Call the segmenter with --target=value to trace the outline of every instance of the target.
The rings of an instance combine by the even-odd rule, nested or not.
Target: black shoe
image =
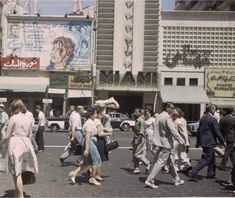
[[[61,165],[64,166],[64,159],[60,158]]]
[[[205,178],[210,179],[215,179],[216,178],[214,174],[213,176],[208,176]]]
[[[199,182],[198,181],[197,177],[191,174],[191,172],[188,172],[188,176],[195,182]]]

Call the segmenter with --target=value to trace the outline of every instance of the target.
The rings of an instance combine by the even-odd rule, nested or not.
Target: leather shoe
[[[188,176],[195,182],[199,182],[198,181],[197,177],[191,174],[191,172],[188,172]]]

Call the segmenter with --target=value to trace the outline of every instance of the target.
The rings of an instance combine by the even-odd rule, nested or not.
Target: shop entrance
[[[109,93],[109,97],[114,97],[117,102],[119,103],[120,107],[117,111],[118,111],[122,113],[127,113],[130,117],[133,112],[134,108],[138,107],[142,108],[143,102],[143,98],[142,94],[138,93],[130,93],[123,95],[125,94],[115,93]]]

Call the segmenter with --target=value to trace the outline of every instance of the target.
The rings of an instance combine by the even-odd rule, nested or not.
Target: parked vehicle
[[[131,130],[131,128],[132,130],[135,125],[135,120],[131,119],[126,119],[128,120],[124,120],[120,125],[121,132],[122,131],[127,132]]]
[[[118,128],[120,128],[120,124],[125,120],[127,120],[130,118],[125,114],[117,112],[112,112],[110,113],[109,114],[111,118],[111,125],[113,129]]]
[[[69,116],[65,115],[62,115],[58,117],[51,117],[47,118],[47,127],[51,130],[49,131],[53,132],[61,130],[68,130],[69,126]],[[86,118],[84,116],[80,117],[82,118],[82,125],[85,122]]]
[[[199,126],[199,122],[196,122],[192,123],[188,123],[187,126],[188,131],[192,136],[196,136],[198,131],[197,131]]]

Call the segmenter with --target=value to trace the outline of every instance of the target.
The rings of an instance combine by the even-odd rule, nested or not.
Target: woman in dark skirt
[[[97,111],[97,117],[94,121],[97,128],[97,145],[98,151],[100,155],[102,161],[107,161],[108,159],[108,151],[106,149],[106,137],[111,135],[113,134],[109,132],[105,132],[104,128],[101,122],[102,117],[103,119],[104,113],[104,109],[102,108],[98,108]]]

